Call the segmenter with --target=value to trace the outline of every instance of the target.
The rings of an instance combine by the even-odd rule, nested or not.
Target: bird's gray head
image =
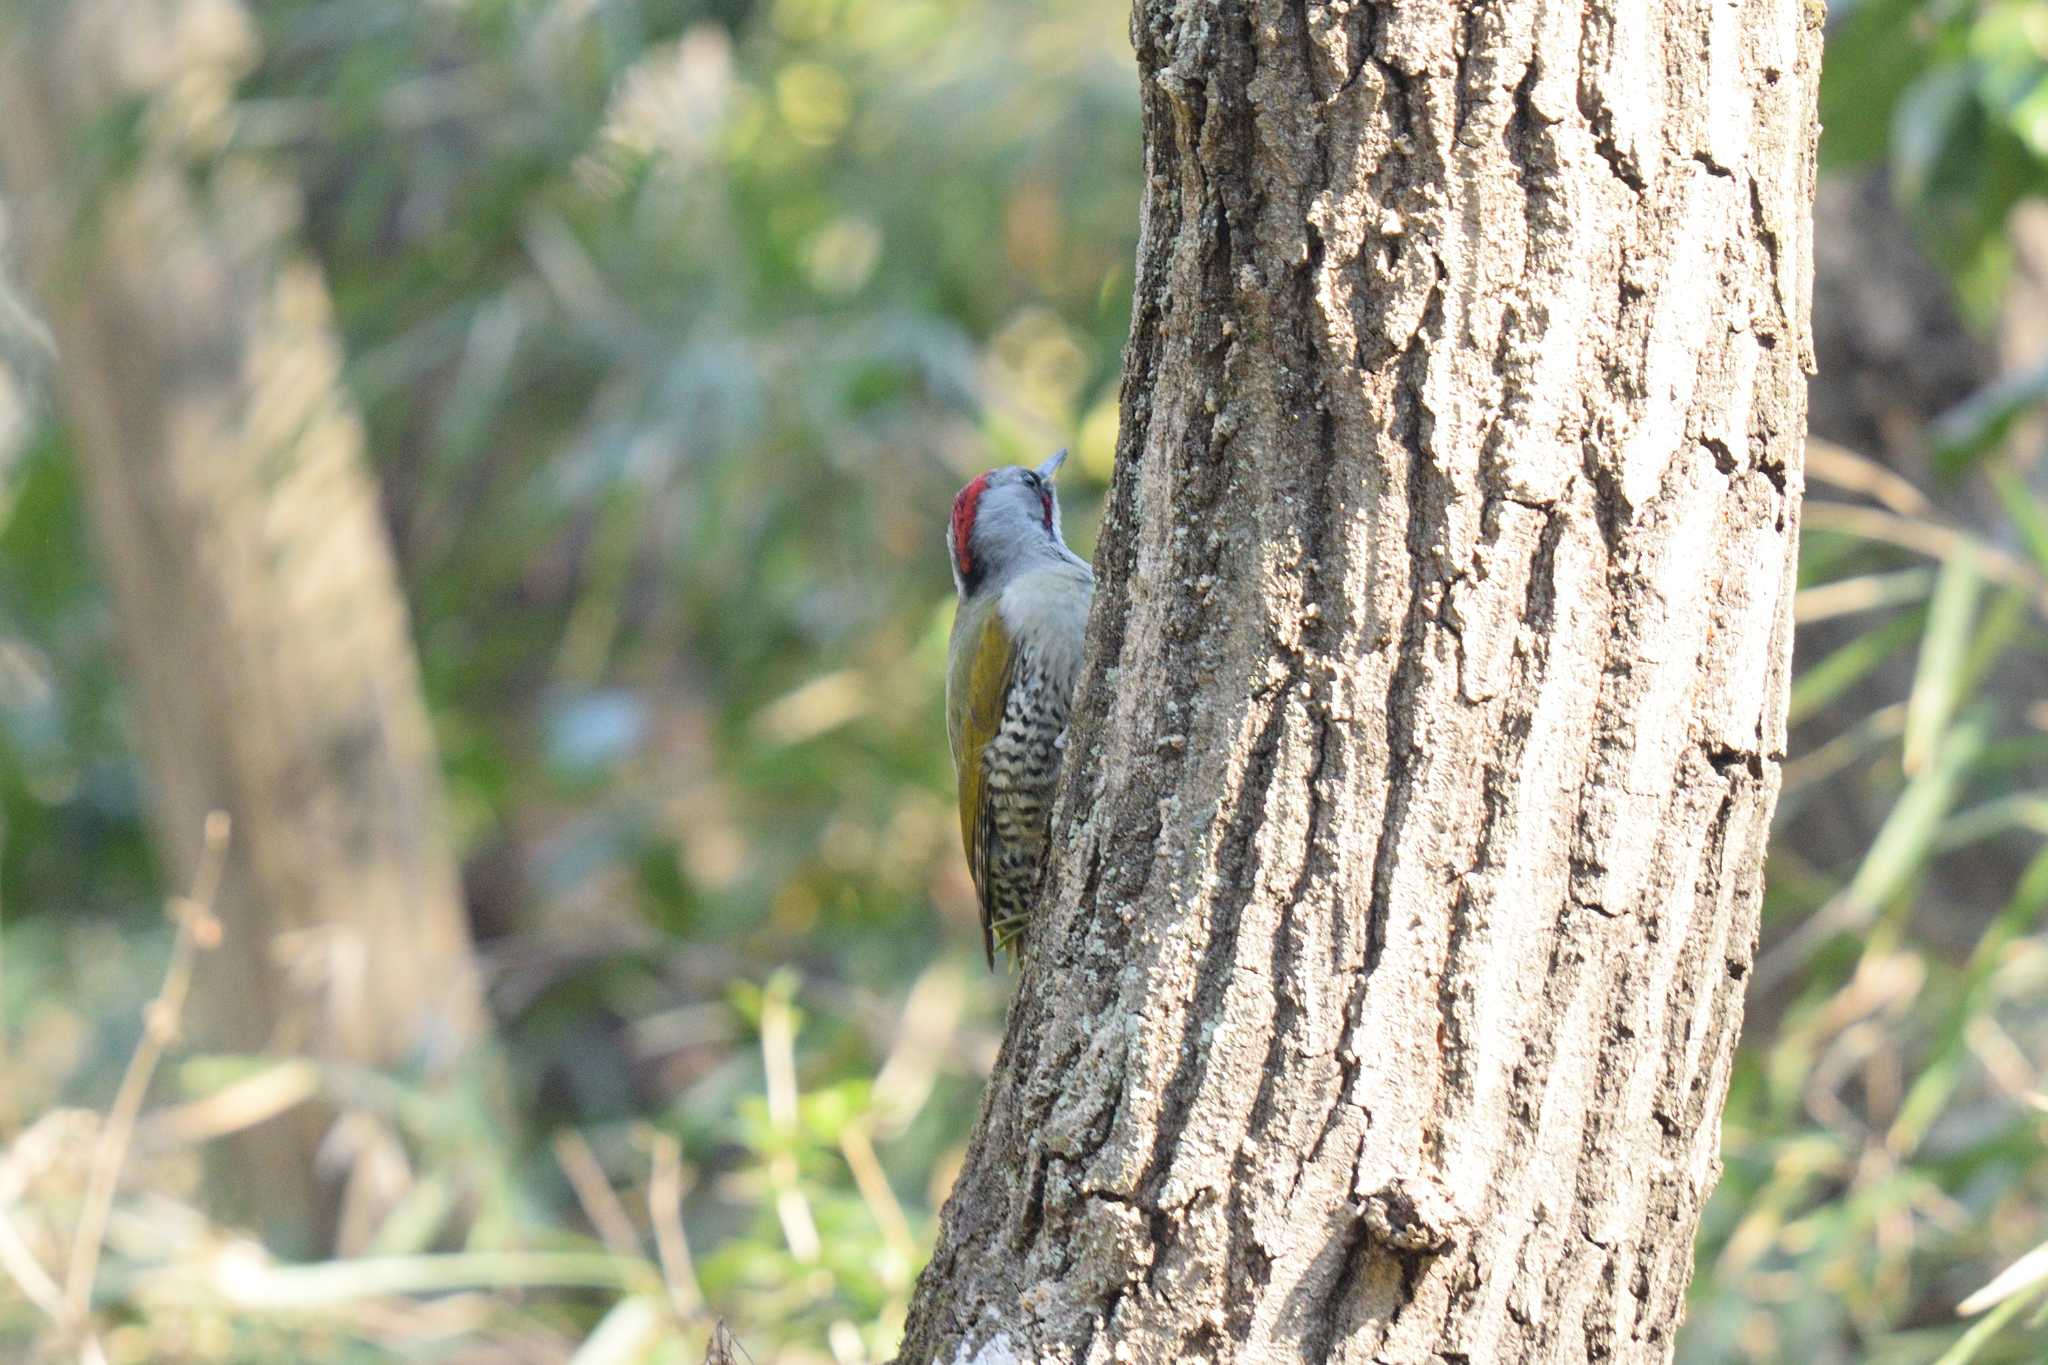
[[[1038,562],[1077,559],[1062,541],[1059,503],[1052,482],[1068,451],[1062,448],[1037,467],[1007,466],[984,473],[967,484],[955,498],[946,539],[956,587],[962,598],[1003,583],[1018,570]]]

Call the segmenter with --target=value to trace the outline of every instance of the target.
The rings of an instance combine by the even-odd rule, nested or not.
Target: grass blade
[[[1928,612],[1914,684],[1909,700],[1901,763],[1908,776],[1922,772],[1941,743],[1948,723],[1963,696],[1977,596],[1981,581],[1972,556],[1965,553],[1951,557],[1941,568]]]

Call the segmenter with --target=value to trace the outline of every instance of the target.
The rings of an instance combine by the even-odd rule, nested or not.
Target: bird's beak
[[[1068,451],[1065,447],[1054,453],[1036,469],[1039,476],[1049,482],[1053,480],[1058,470],[1067,458]]]

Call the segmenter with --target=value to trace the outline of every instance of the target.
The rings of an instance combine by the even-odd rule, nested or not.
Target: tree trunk
[[[19,212],[26,264],[58,345],[57,377],[133,675],[155,826],[171,883],[187,884],[208,810],[225,808],[234,820],[222,949],[205,957],[193,997],[207,1045],[241,1051],[288,1050],[370,1065],[444,1063],[479,1038],[485,1024],[451,850],[443,828],[438,770],[403,607],[364,454],[364,432],[344,390],[324,280],[289,248],[297,209],[293,197],[249,157],[219,153],[234,79],[254,56],[254,31],[237,0],[80,0],[11,19],[0,37],[0,163]],[[334,1196],[313,1168],[322,1119],[302,1110],[240,1151],[231,1188],[268,1218],[303,1233],[330,1221]]]
[[[903,1361],[1507,1361],[1668,1358],[1682,1308],[1757,928],[1762,858],[1782,753],[1803,436],[1820,7],[1814,0],[1506,0],[1483,6],[1141,0],[1134,17],[1149,164],[1118,466],[1097,559],[1101,585],[1044,896],[999,1067],[909,1319]]]

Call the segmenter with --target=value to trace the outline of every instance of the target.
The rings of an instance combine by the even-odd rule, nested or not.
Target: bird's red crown
[[[957,568],[963,578],[971,575],[973,571],[970,539],[980,500],[990,477],[988,472],[978,476],[961,489],[954,500],[951,518],[951,542]]]

